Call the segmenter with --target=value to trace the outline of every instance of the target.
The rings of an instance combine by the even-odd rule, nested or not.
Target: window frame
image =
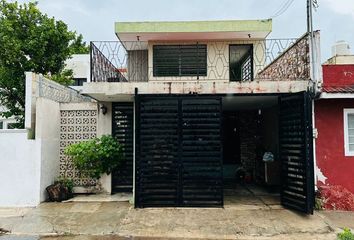
[[[159,44],[153,45],[152,50],[153,50],[152,57],[153,57],[152,61],[153,67],[153,77],[175,77],[179,78],[188,77],[195,77],[199,80],[199,77],[207,77],[208,73],[208,48],[207,44],[203,43],[204,44],[195,43],[197,44],[190,43],[192,44]],[[179,60],[178,65],[179,71],[178,75],[168,74],[170,75],[158,74],[156,63],[155,65],[156,58],[155,60],[156,48],[160,47],[177,47],[179,48],[179,52],[178,56]],[[184,47],[189,47],[194,46],[198,48],[198,46],[203,46],[202,52],[203,51],[205,47],[205,59],[202,60],[206,63],[205,64],[201,64],[199,65],[204,65],[202,69],[198,69],[197,73],[193,74],[182,74],[183,70],[182,69],[183,64],[181,60],[184,57],[180,54],[182,53],[181,48]],[[205,74],[204,71],[204,67],[205,69]]]
[[[229,44],[229,67],[228,65],[229,71],[229,81],[232,82],[244,82],[253,81],[254,79],[254,44],[252,43],[248,43],[244,44],[240,43],[241,44],[234,43],[236,44]],[[232,79],[231,64],[231,50],[232,46],[250,46],[251,48],[251,55],[250,53],[251,61],[251,79],[249,80],[241,80],[243,79],[235,80],[230,80]],[[242,79],[242,76],[241,77]]]
[[[349,131],[348,120],[348,116],[349,114],[353,114],[354,116],[354,108],[344,108],[343,111],[343,119],[344,137],[344,142],[345,156],[354,156],[354,151],[350,151],[349,144]]]

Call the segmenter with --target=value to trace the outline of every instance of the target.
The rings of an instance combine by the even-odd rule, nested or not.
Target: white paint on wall
[[[320,168],[319,169],[317,165],[316,167],[315,174],[316,172],[315,176],[317,176],[317,181],[319,182],[323,182],[321,183],[326,184],[327,177],[323,174]]]
[[[90,54],[74,54],[69,59],[65,61],[66,67],[65,65],[65,69],[72,69],[74,78],[86,78],[88,82],[90,78]]]
[[[0,161],[1,170],[0,179],[0,207],[26,207],[37,206],[40,202],[40,153],[41,143],[35,140],[27,140],[27,130],[18,129],[16,130],[0,130],[0,150],[1,154]]]
[[[0,153],[1,151],[0,164],[1,168],[0,173],[0,207],[27,207],[36,206],[41,202],[47,199],[46,187],[53,183],[59,172],[59,103],[54,101],[42,98],[36,98],[36,139],[28,139],[28,130],[24,129],[4,130],[0,130]]]
[[[39,141],[41,146],[40,153],[40,165],[41,169],[40,174],[40,201],[43,201],[47,199],[46,187],[54,183],[55,179],[59,176],[59,147],[60,125],[60,108],[59,103],[48,99],[42,98],[38,98],[36,102],[36,141]]]

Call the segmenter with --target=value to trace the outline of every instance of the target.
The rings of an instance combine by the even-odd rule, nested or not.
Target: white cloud
[[[347,15],[351,15],[354,19],[354,1],[352,0],[323,0],[323,2],[324,4],[335,12],[339,14]]]

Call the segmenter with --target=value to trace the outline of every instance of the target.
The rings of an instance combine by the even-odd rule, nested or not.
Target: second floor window
[[[230,59],[230,81],[252,81],[253,79],[253,46],[251,45],[246,44],[244,45],[230,45],[229,49]]]
[[[179,76],[207,76],[207,46],[204,44],[197,44],[193,45],[153,45],[153,76],[159,77],[160,76],[170,77]]]

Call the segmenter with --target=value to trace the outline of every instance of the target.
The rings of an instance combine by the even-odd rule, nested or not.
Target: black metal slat
[[[133,123],[134,125],[133,116],[133,103],[112,103],[112,134],[119,142],[122,145],[123,153],[125,160],[122,166],[120,166],[118,170],[113,171],[112,176],[112,192],[123,192],[127,191],[131,192],[133,187]]]
[[[178,99],[161,99],[139,98],[139,105],[138,109],[139,113],[139,148],[137,165],[139,170],[137,173],[138,177],[137,205],[140,207],[165,206],[177,206],[178,201],[177,197],[178,185],[178,138],[177,134],[178,126],[178,120],[176,120],[178,113]]]
[[[220,137],[221,133],[220,122],[220,103],[218,99],[210,99],[210,100],[194,98],[186,99],[182,102],[182,128],[183,136],[182,140],[183,164],[183,192],[183,204],[190,206],[218,206],[222,205],[223,194],[222,187],[222,168],[220,160],[221,158],[221,144]],[[185,157],[190,153],[198,157],[200,153],[208,154],[208,162],[204,161],[200,161],[204,157],[196,158]],[[208,129],[208,132],[200,132],[201,129]]]
[[[311,148],[312,148],[312,140],[311,111],[310,104],[307,93],[300,93],[287,96],[280,97],[280,134],[279,138],[280,142],[280,158],[282,161],[282,193],[281,200],[283,205],[289,208],[301,211],[307,213],[312,213],[314,197],[313,193],[314,189],[313,178],[313,164]]]
[[[207,46],[204,44],[197,44],[193,45],[153,45],[153,66],[154,64],[153,75],[156,76],[206,76],[207,72]]]
[[[139,146],[137,162],[137,194],[136,198],[138,207],[145,207],[202,206],[206,207],[223,205],[221,151],[220,126],[220,99],[189,96],[177,96],[159,97],[139,96],[138,104],[139,118],[138,134]]]

